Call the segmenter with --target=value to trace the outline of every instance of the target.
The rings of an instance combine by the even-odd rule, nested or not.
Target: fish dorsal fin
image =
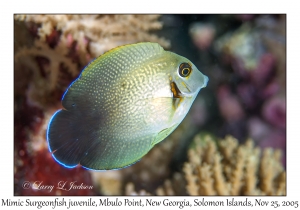
[[[140,43],[124,45],[119,47],[114,48],[106,52],[94,60],[89,64],[86,67],[82,72],[82,76],[84,76],[89,70],[94,68],[97,65],[99,65],[99,62],[104,61],[102,62],[112,59],[116,60],[121,59],[128,59],[138,64],[143,62],[146,60],[153,58],[153,57],[161,54],[164,50],[158,43],[144,42],[140,42]]]
[[[119,53],[117,52],[130,53],[134,53],[138,56],[141,56],[147,58],[160,54],[165,50],[157,43],[145,42],[141,42],[139,43],[133,44],[129,44],[117,47],[110,50],[106,52],[102,55],[100,57],[110,56],[110,54]]]
[[[73,105],[77,105],[77,107],[86,107],[80,111],[88,109],[96,105],[95,97],[92,95],[94,92],[93,86],[97,86],[99,90],[98,97],[99,95],[98,102],[103,99],[103,92],[100,91],[104,89],[103,84],[110,84],[110,87],[112,87],[114,82],[118,82],[118,79],[124,78],[124,75],[128,75],[133,71],[138,69],[149,60],[157,57],[155,56],[160,56],[165,51],[160,45],[156,43],[146,42],[140,42],[142,43],[133,44],[117,47],[107,52],[100,56],[85,67],[78,79],[73,82],[68,89],[65,94],[62,101],[64,108],[69,110],[74,108]],[[116,79],[112,80],[113,75]],[[89,91],[90,95],[86,93]],[[86,100],[82,100],[83,97]]]

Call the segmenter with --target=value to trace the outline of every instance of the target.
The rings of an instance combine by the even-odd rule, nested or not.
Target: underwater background
[[[286,160],[286,15],[228,15],[199,15],[195,14],[182,15],[14,15],[14,195],[180,195],[285,195],[286,176],[285,172]],[[125,169],[101,172],[89,171],[80,167],[69,169],[58,164],[52,157],[48,149],[46,138],[46,130],[50,119],[54,112],[61,108],[61,98],[65,90],[90,61],[107,51],[117,46],[145,41],[156,42],[166,49],[188,58],[210,79],[207,87],[201,90],[185,119],[171,135],[156,146],[137,163]],[[25,190],[22,184],[26,181],[33,182],[42,181],[44,185],[55,185],[62,181],[95,186],[91,189],[67,190],[36,190],[34,186]]]

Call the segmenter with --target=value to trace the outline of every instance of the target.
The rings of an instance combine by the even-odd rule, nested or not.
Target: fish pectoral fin
[[[151,144],[151,148],[152,147],[163,140],[173,132],[178,125],[179,124],[176,124],[171,127],[167,128],[166,128],[160,131],[154,139]]]

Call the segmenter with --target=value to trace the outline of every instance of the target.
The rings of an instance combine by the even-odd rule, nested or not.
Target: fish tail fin
[[[74,114],[69,111],[65,110],[58,110],[52,117],[49,123],[47,131],[47,140],[50,151],[55,160],[64,166],[69,168],[73,168],[79,164],[81,159],[89,148],[88,144],[86,144],[84,140],[88,138],[92,135],[82,121],[84,119],[78,114]]]

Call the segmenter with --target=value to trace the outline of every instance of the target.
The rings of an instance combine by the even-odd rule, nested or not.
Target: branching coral
[[[159,38],[155,35],[150,33],[151,30],[156,30],[162,28],[162,23],[157,20],[160,15],[15,15],[18,24],[21,25],[20,22],[31,23],[37,25],[37,31],[35,35],[40,38],[34,41],[33,46],[16,46],[17,52],[15,52],[15,71],[17,75],[21,74],[20,78],[25,74],[20,69],[28,69],[32,74],[31,83],[28,90],[29,101],[35,105],[45,108],[54,101],[53,99],[60,97],[67,87],[68,84],[79,74],[80,70],[94,58],[115,47],[125,44],[134,43],[143,41],[156,42],[160,43],[164,47],[170,47],[169,42],[163,38]],[[24,42],[16,42],[16,44],[24,44]],[[65,82],[63,78],[68,78]],[[58,94],[54,90],[59,90]],[[15,35],[17,39],[19,35]]]
[[[100,172],[94,171],[89,171],[91,172],[92,180],[95,186],[102,195],[109,195],[107,196],[116,195],[121,195],[122,193],[122,184],[123,178],[121,172],[118,170],[113,170],[111,171]]]
[[[175,172],[173,176],[173,179],[166,179],[163,184],[155,190],[154,195],[163,196],[183,195],[187,195],[185,192],[185,181],[183,176],[184,175],[178,172]],[[135,189],[135,185],[131,182],[130,182],[126,184],[125,191],[125,195],[150,195],[152,194],[142,189],[137,192]]]
[[[185,163],[183,169],[187,182],[187,190],[190,195],[285,195],[285,172],[280,162],[281,158],[281,153],[279,150],[265,149],[261,158],[260,155],[260,149],[253,146],[253,141],[249,140],[243,145],[238,146],[237,140],[229,136],[224,140],[220,141],[218,146],[209,136],[201,137],[197,135],[194,140],[195,146],[189,150],[189,161]]]
[[[186,192],[185,188],[186,186],[186,182],[185,182],[183,174],[178,172],[175,172],[172,178],[173,179],[166,179],[163,184],[163,185],[157,188],[155,192],[156,192],[156,195],[163,196],[182,195],[187,195]]]
[[[211,136],[196,135],[191,147],[188,151],[188,161],[184,163],[182,171],[174,173],[173,178],[165,180],[162,186],[158,187],[155,191],[155,195],[191,195],[195,196],[200,195],[286,195],[286,178],[285,172],[280,162],[281,158],[281,151],[268,148],[264,150],[262,156],[260,148],[255,148],[252,140],[248,140],[245,144],[239,145],[237,140],[231,136],[227,136],[224,140],[219,141],[218,143],[212,140]],[[126,187],[126,195],[143,195],[149,193],[144,191],[135,191],[133,183],[128,183]]]
[[[52,98],[44,97],[52,94],[60,84],[58,81],[61,76],[60,73],[61,68],[66,68],[71,76],[75,77],[79,72],[76,65],[70,59],[66,57],[67,49],[61,43],[57,45],[54,49],[50,48],[47,44],[39,40],[35,40],[33,48],[24,47],[19,50],[15,55],[15,62],[19,63],[15,68],[21,67],[19,65],[24,65],[32,71],[32,82],[29,87],[28,92],[28,96],[31,102],[40,102],[36,105],[44,106],[48,104],[49,100],[52,100]],[[42,57],[48,59],[47,63],[40,68],[39,64],[36,60],[37,57]]]
[[[142,195],[140,196],[145,195],[152,195],[144,190],[139,190],[141,191],[137,192],[134,190],[134,184],[131,182],[127,184],[125,190],[125,195],[133,195],[131,196],[138,195]]]
[[[44,40],[51,34],[53,30],[61,31],[61,41],[66,42],[70,39],[76,40],[81,63],[87,63],[87,54],[91,54],[91,57],[96,57],[113,48],[120,45],[143,41],[158,42],[164,47],[169,47],[170,43],[164,38],[159,38],[155,35],[148,33],[152,30],[157,30],[162,28],[162,23],[157,20],[160,15],[18,15],[14,18],[21,20],[42,24],[38,31],[38,35]]]

